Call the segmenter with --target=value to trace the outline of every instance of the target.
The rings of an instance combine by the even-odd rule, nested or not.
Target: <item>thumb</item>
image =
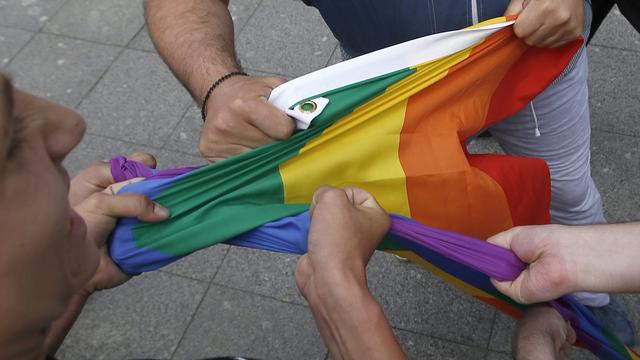
[[[522,286],[524,275],[527,270],[526,270],[513,281],[499,281],[495,279],[490,279],[490,281],[495,288],[502,293],[506,295],[515,301],[521,304],[528,304],[532,302],[528,299],[524,298],[522,294]]]
[[[326,194],[330,192],[334,192],[341,189],[328,185],[320,185],[314,192],[309,209],[309,213],[312,219],[314,217],[315,210],[319,203],[323,202]]]
[[[262,80],[265,84],[272,89],[273,89],[286,82],[287,80],[284,79],[279,77],[263,77]]]
[[[383,208],[378,203],[373,195],[365,190],[357,187],[346,187],[345,192],[348,199],[358,211],[362,211],[367,215],[370,228],[376,235],[378,242],[382,236],[388,231],[391,223],[389,216]]]
[[[156,222],[166,220],[170,215],[169,210],[158,204],[152,201],[147,197],[141,194],[108,195],[103,193],[97,193],[92,196],[96,197],[93,203],[95,204],[94,213],[109,217],[116,218],[124,217],[137,218],[140,220],[148,222]]]
[[[572,327],[569,321],[566,324],[566,331],[567,329],[566,336],[566,342],[569,344],[573,344],[575,343],[577,339],[577,335],[575,331]]]
[[[508,17],[509,16],[514,16],[519,14],[524,8],[524,0],[511,0],[505,11],[504,15]]]
[[[512,228],[492,236],[486,241],[504,248],[511,249],[512,247],[512,243],[514,236],[518,231],[518,228]]]
[[[383,211],[381,207],[378,203],[374,196],[370,193],[363,189],[355,187],[348,187],[344,189],[347,197],[352,204],[356,207],[362,207],[374,209],[378,209]]]

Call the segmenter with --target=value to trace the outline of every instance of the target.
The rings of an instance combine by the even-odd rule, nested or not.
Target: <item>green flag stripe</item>
[[[311,128],[296,133],[286,140],[272,143],[196,170],[181,179],[160,194],[155,201],[171,210],[171,219],[161,223],[141,223],[133,227],[135,246],[152,248],[174,256],[180,256],[225,240],[277,219],[297,214],[307,209],[308,204],[284,204],[283,186],[279,171],[280,164],[294,157],[307,142],[320,135],[325,129],[357,107],[382,94],[387,87],[416,71],[412,69],[407,69],[360,83],[348,86],[319,95],[329,98],[330,102],[324,110],[313,122]]]

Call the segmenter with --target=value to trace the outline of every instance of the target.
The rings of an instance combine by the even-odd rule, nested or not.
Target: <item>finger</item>
[[[93,196],[100,196],[95,201],[95,207],[97,212],[104,216],[113,217],[124,217],[137,218],[142,221],[151,222],[157,222],[167,219],[170,215],[169,210],[158,204],[152,201],[147,197],[141,194],[124,194],[115,196],[102,193],[98,193]]]
[[[263,77],[259,79],[262,80],[271,90],[282,84],[288,81],[284,79],[279,77]],[[267,94],[268,98],[269,94]]]
[[[515,34],[518,38],[523,39],[527,39],[541,27],[543,26],[543,19],[541,19],[537,16],[535,7],[530,6],[523,9],[516,21],[513,28]]]
[[[87,182],[95,186],[102,188],[106,187],[114,182],[109,162],[100,161],[91,165],[87,168],[81,171],[72,181],[80,180],[84,182]]]
[[[274,140],[263,132],[248,122],[250,120],[236,119],[233,125],[224,125],[216,126],[218,131],[222,134],[216,137],[220,140],[214,138],[210,140],[213,144],[220,143],[233,144],[248,148],[249,149],[253,149],[273,142]]]
[[[365,190],[357,187],[348,187],[344,189],[348,199],[349,199],[352,204],[358,207],[363,207],[382,210],[381,206],[378,203],[374,196]]]
[[[115,195],[125,186],[145,180],[146,179],[142,177],[138,177],[117,183],[112,184],[105,188],[102,192],[106,194]]]
[[[336,190],[337,188],[331,186],[325,185],[321,185],[315,190],[311,200],[309,211],[310,217],[313,218],[314,213],[320,199],[325,193],[329,191]]]
[[[538,28],[538,29],[528,36],[526,36],[524,40],[527,45],[541,48],[545,46],[553,36],[557,33],[557,29],[544,25]]]
[[[206,141],[201,138],[199,145],[199,149],[202,156],[210,162],[217,162],[225,159],[229,157],[250,151],[252,148],[243,145],[224,143],[226,144],[219,144],[212,141]]]
[[[576,40],[580,35],[576,36],[575,34],[568,30],[563,32],[559,31],[553,35],[544,40],[540,47],[551,48],[555,48],[563,46],[572,41]]]
[[[566,342],[569,344],[573,344],[576,342],[577,338],[577,336],[575,331],[572,327],[570,323],[571,322],[566,322],[567,331]]]
[[[517,15],[522,12],[523,8],[523,0],[511,0],[505,11],[504,15],[506,16],[510,16]]]
[[[264,98],[258,98],[255,105],[246,114],[249,121],[254,127],[261,131],[267,136],[273,139],[282,140],[289,138],[292,134],[295,128],[295,123],[293,119],[272,105]]]
[[[208,148],[209,152],[219,154],[215,151],[225,151],[219,148],[228,145],[236,145],[250,150],[269,143],[273,142],[274,140],[249,123],[249,119],[239,118],[225,120],[211,119],[211,128],[207,128],[203,131],[200,142],[202,146]],[[243,149],[238,153],[247,151]]]
[[[148,153],[144,152],[135,152],[128,156],[128,160],[133,160],[143,164],[148,167],[155,169],[157,165],[157,164],[156,160],[154,156]]]
[[[487,239],[487,242],[500,246],[504,248],[511,249],[511,245],[514,235],[518,233],[518,228],[516,227],[497,234]]]
[[[557,33],[559,34],[555,34],[548,36],[544,37],[540,42],[534,45],[534,46],[542,48],[554,48],[559,47],[567,42],[565,37],[561,34]]]
[[[323,185],[318,187],[314,193],[312,197],[311,205],[316,206],[322,203],[329,201],[335,201],[334,198],[342,198],[345,202],[348,200],[343,190],[332,186],[327,185]],[[344,196],[339,196],[340,192]]]
[[[370,218],[369,223],[378,232],[380,237],[387,232],[391,224],[390,216],[386,212],[379,204],[373,195],[363,189],[355,187],[346,187],[345,192],[348,199],[356,209],[365,210],[367,211]]]
[[[255,148],[262,145],[273,142],[273,139],[265,134],[264,132],[252,125],[250,119],[256,106],[262,106],[263,102],[256,99],[247,102],[241,101],[237,104],[233,105],[235,111],[218,114],[217,117],[211,116],[205,124],[200,140],[201,143],[206,142],[201,145],[213,144],[235,144],[251,148]]]
[[[527,304],[531,302],[527,300],[522,297],[520,288],[522,281],[523,276],[522,274],[513,281],[499,281],[494,279],[490,279],[491,282],[497,290],[506,295],[515,301],[521,304]]]
[[[345,190],[331,186],[326,186],[326,185],[318,188],[314,193],[312,200],[313,212],[312,216],[315,216],[318,208],[322,208],[331,209],[331,212],[335,214],[353,209],[353,205],[348,198]],[[324,210],[325,214],[328,210]]]

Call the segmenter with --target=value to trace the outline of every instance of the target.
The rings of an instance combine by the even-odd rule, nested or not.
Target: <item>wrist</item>
[[[555,358],[555,346],[553,340],[548,335],[544,334],[545,335],[539,335],[522,337],[518,337],[515,342],[515,348],[513,351],[514,359],[521,360],[530,360],[553,359]]]
[[[367,285],[364,269],[331,266],[315,270],[309,277],[307,284],[307,290],[305,293],[310,303],[314,303],[324,308],[330,308],[334,309],[340,307],[357,299],[362,299],[370,295]]]
[[[214,91],[219,91],[219,88],[227,82],[231,81],[235,77],[248,76],[245,72],[241,71],[233,71],[223,75],[215,80],[208,89],[202,101],[201,116],[204,123],[206,120],[207,114],[209,110],[209,106],[211,102],[209,101]]]
[[[602,263],[602,254],[599,248],[606,236],[600,230],[605,230],[605,226],[597,225],[592,225],[588,226],[569,227],[572,236],[563,238],[567,261],[570,265],[572,291],[589,291],[589,289],[596,289],[602,287],[601,280],[605,277],[606,271],[601,265],[607,265]]]
[[[337,280],[326,281],[326,278],[312,280],[314,289],[312,295],[308,300],[310,306],[321,313],[328,323],[336,327],[344,326],[354,319],[361,319],[371,315],[375,312],[375,308],[379,306],[368,289],[366,282],[348,276]]]
[[[224,66],[216,67],[215,69],[211,68],[203,73],[198,81],[197,90],[193,94],[197,102],[201,105],[204,98],[211,85],[218,79],[226,74],[238,71],[242,71],[241,65],[235,63]]]

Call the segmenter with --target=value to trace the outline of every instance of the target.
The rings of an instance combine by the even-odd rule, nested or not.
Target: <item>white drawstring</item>
[[[477,0],[471,0],[471,7],[472,17],[472,21],[474,25],[478,23],[479,21],[478,11]]]
[[[535,129],[534,133],[536,137],[542,136],[538,126],[538,121],[536,113],[534,108],[533,101],[531,101],[530,104],[531,110],[532,112],[535,125]]]

